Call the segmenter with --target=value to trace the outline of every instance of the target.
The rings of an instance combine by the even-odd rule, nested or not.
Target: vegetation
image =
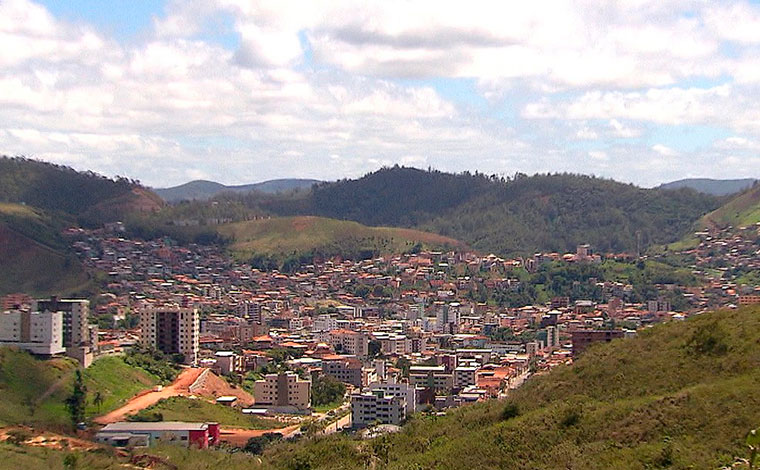
[[[371,225],[391,225],[413,227],[461,240],[476,249],[503,254],[519,253],[529,254],[537,250],[569,251],[580,243],[591,243],[598,251],[636,251],[639,231],[643,249],[653,243],[668,243],[680,239],[700,216],[718,207],[722,199],[688,189],[672,190],[646,189],[594,177],[566,174],[525,176],[520,174],[508,179],[467,172],[455,175],[436,171],[425,171],[411,168],[393,167],[380,170],[357,180],[344,180],[315,186],[311,195],[292,210],[335,218],[352,220]]]
[[[317,410],[321,407],[333,408],[340,405],[343,401],[346,390],[345,384],[328,375],[322,374],[312,383],[312,404]]]
[[[318,217],[284,217],[246,221],[220,226],[219,231],[225,237],[233,240],[230,248],[237,258],[251,261],[253,265],[262,268],[278,268],[289,272],[302,264],[310,263],[314,257],[328,257],[336,255],[359,259],[367,258],[383,254],[409,252],[424,246],[435,248],[462,246],[457,240],[414,230],[383,227],[367,227],[355,222],[340,221]]]
[[[66,406],[74,426],[84,421],[87,398],[87,388],[86,388],[81,370],[77,369],[75,371],[75,378],[71,395],[66,400]]]
[[[154,349],[145,349],[135,345],[124,358],[124,362],[129,365],[143,370],[155,377],[164,384],[172,382],[177,376],[180,370],[178,363],[182,362],[182,357],[168,357],[161,351]]]
[[[737,226],[750,225],[760,222],[760,185],[754,184],[751,188],[732,199],[726,204],[707,214],[698,221],[698,227],[711,229],[716,228],[724,228],[730,225]]]
[[[174,397],[164,399],[132,416],[128,419],[135,421],[178,421],[201,422],[217,422],[224,426],[247,429],[272,429],[284,427],[285,423],[272,419],[242,414],[239,409],[208,402],[202,399],[194,399],[183,397]]]
[[[143,369],[126,363],[125,358],[117,356],[106,356],[98,359],[84,371],[83,375],[89,394],[86,411],[88,416],[96,416],[120,407],[130,398],[140,392],[153,387],[159,383],[159,378]]]

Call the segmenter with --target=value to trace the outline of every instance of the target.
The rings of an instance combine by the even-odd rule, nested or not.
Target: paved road
[[[350,427],[351,423],[351,414],[349,413],[339,419],[333,423],[329,424],[322,432],[324,434],[331,434],[339,431],[345,428]]]
[[[148,408],[162,399],[169,398],[174,396],[189,395],[189,388],[197,379],[205,369],[203,368],[189,368],[183,370],[177,378],[171,385],[164,387],[159,391],[151,391],[143,392],[133,397],[123,406],[115,410],[94,419],[94,422],[100,424],[107,424],[124,420],[127,415],[133,414],[143,409]]]

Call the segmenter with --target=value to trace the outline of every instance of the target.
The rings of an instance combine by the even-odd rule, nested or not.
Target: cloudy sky
[[[331,179],[356,176],[395,163],[425,168],[505,174],[567,171],[599,175],[648,186],[683,177],[760,177],[760,4],[751,2],[623,1],[408,1],[93,0],[0,0],[0,154],[28,156],[112,175],[126,175],[153,186],[169,186],[200,178],[235,184],[284,177]]]

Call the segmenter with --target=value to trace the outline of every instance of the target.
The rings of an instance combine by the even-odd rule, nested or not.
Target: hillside
[[[310,214],[355,221],[369,225],[403,226],[432,232],[460,240],[478,250],[503,254],[530,254],[538,250],[571,251],[579,243],[589,243],[598,251],[635,252],[638,244],[636,233],[640,231],[642,246],[676,241],[689,231],[697,219],[720,205],[721,199],[688,189],[672,190],[648,189],[588,176],[565,174],[527,176],[518,174],[508,180],[479,174],[453,174],[399,167],[385,168],[356,180],[345,180],[317,185],[303,199],[283,206],[272,203],[264,206],[279,214]]]
[[[37,295],[44,295],[56,293],[65,294],[76,292],[87,288],[89,281],[88,277],[76,256],[68,252],[67,246],[60,233],[64,227],[61,222],[48,216],[41,210],[17,204],[0,203],[0,295],[15,292],[25,292]]]
[[[724,205],[707,214],[697,222],[698,227],[710,229],[713,228],[723,228],[730,225],[737,226],[748,225],[760,222],[760,184],[755,186],[733,198]]]
[[[130,212],[155,210],[163,204],[160,199],[137,183],[123,178],[111,179],[92,172],[80,172],[64,166],[23,158],[0,157],[0,202],[18,203],[44,210],[53,216],[69,217],[72,221],[96,226],[104,222],[118,220]]]
[[[760,306],[741,310],[716,312],[642,331],[638,338],[593,347],[574,365],[559,368],[546,375],[532,378],[510,398],[508,402],[490,402],[459,409],[442,418],[419,416],[398,433],[366,444],[343,437],[329,437],[302,445],[274,447],[264,455],[275,468],[293,468],[296,461],[308,461],[311,468],[364,468],[371,461],[390,469],[417,468],[459,469],[472,468],[473,456],[478,456],[477,469],[593,469],[718,468],[746,455],[742,440],[748,431],[760,424],[760,395],[755,391],[760,372],[755,365],[760,361]]]
[[[222,459],[226,469],[421,469],[432,468],[449,470],[472,468],[475,455],[478,469],[566,470],[673,469],[718,469],[748,455],[743,443],[745,434],[760,423],[760,396],[755,389],[760,377],[760,305],[748,308],[703,314],[682,322],[673,322],[641,331],[637,337],[591,347],[574,365],[560,367],[544,375],[531,378],[506,401],[492,401],[451,410],[446,416],[416,415],[398,434],[367,440],[335,435],[273,445],[266,450],[261,460],[244,454],[162,447],[147,451],[183,468],[216,469]],[[61,460],[63,452],[0,443],[0,455],[7,461],[28,464]],[[120,460],[101,451],[81,454],[81,468],[116,468]],[[24,372],[30,388],[39,381],[35,373]]]
[[[71,392],[77,365],[75,361],[65,358],[47,360],[39,360],[25,352],[9,348],[0,348],[0,389],[3,399],[0,405],[0,424],[24,424],[42,428],[70,429],[71,423],[64,402]],[[87,408],[87,415],[91,417],[117,407],[134,394],[157,383],[157,379],[141,369],[127,365],[120,357],[106,357],[98,360],[85,371],[84,378],[90,398]],[[99,407],[91,402],[96,392],[100,392],[104,400]]]
[[[460,242],[450,238],[409,229],[382,227],[368,227],[355,222],[307,216],[297,217],[277,217],[233,223],[219,226],[218,230],[224,236],[232,240],[230,248],[235,256],[240,259],[248,259],[255,255],[286,257],[290,255],[317,255],[324,256],[341,255],[349,257],[365,257],[380,254],[407,252],[418,247],[452,247],[461,246]]]
[[[192,181],[175,187],[154,189],[154,192],[166,201],[172,203],[187,200],[208,200],[224,192],[245,193],[256,191],[267,194],[272,194],[300,189],[307,189],[320,181],[311,179],[276,179],[252,184],[227,186],[216,182],[201,180]]]
[[[37,295],[76,293],[91,290],[92,285],[80,263],[60,233],[65,229],[79,225],[98,227],[106,222],[120,220],[134,213],[151,213],[165,204],[154,194],[137,183],[123,178],[111,179],[89,172],[79,172],[67,167],[23,158],[0,157],[0,295],[11,292],[25,292]]]
[[[663,184],[658,187],[661,189],[673,189],[690,188],[696,191],[717,196],[725,196],[738,193],[744,191],[752,186],[757,180],[753,178],[737,179],[730,179],[726,180],[703,178],[692,178],[679,180]]]

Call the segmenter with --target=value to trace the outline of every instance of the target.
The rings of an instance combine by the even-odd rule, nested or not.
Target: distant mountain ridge
[[[273,194],[301,189],[308,189],[314,184],[319,183],[319,180],[307,179],[290,178],[288,179],[275,179],[257,183],[241,185],[224,185],[216,182],[204,180],[196,180],[175,187],[154,189],[154,192],[167,202],[171,203],[186,200],[208,200],[219,194],[224,192],[247,193],[252,191],[256,191],[268,194]]]
[[[703,193],[718,196],[724,196],[742,192],[755,184],[758,180],[753,178],[735,179],[726,179],[694,178],[689,178],[662,184],[657,189],[673,189],[690,188]]]
[[[589,243],[599,252],[636,252],[640,239],[642,250],[652,244],[670,243],[678,240],[690,231],[695,221],[721,205],[722,199],[686,188],[675,190],[647,189],[606,179],[574,174],[539,174],[531,176],[520,174],[507,178],[467,172],[457,174],[395,166],[381,169],[360,178],[319,184],[298,200],[261,202],[259,207],[276,215],[311,215],[355,221],[366,225],[406,227],[435,233],[462,241],[476,250],[504,255],[528,255],[538,251],[574,251],[579,243]]]

